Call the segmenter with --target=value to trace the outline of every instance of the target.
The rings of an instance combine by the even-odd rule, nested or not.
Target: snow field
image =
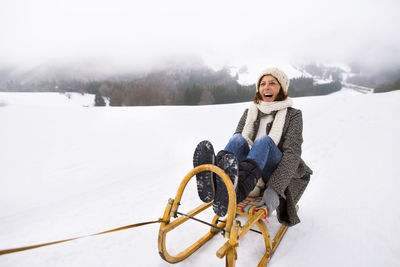
[[[158,219],[163,213],[169,197],[173,199],[181,179],[192,169],[192,154],[198,141],[209,139],[217,150],[222,149],[233,132],[242,113],[249,103],[188,107],[92,107],[94,96],[73,95],[70,99],[60,94],[42,93],[0,93],[0,116],[0,249],[36,244],[89,234],[133,223]],[[310,184],[299,203],[301,223],[288,230],[269,266],[400,266],[400,237],[396,228],[400,224],[398,159],[400,127],[398,123],[400,92],[364,95],[345,89],[329,96],[294,98],[294,106],[303,110],[304,131],[303,158],[314,171]],[[170,266],[159,257],[157,247],[158,223],[105,235],[86,238],[0,257],[0,266]],[[170,252],[178,252],[192,243],[208,230],[208,226],[190,222],[169,233],[167,241]],[[226,240],[218,234],[190,258],[173,266],[223,266],[225,261],[215,257],[215,252]],[[237,266],[255,266],[263,254],[264,245],[261,237],[254,233],[248,233],[239,244]],[[200,203],[193,178],[182,199],[182,212],[187,211]],[[270,227],[274,230],[278,227],[273,214]],[[211,211],[201,217],[212,216]]]

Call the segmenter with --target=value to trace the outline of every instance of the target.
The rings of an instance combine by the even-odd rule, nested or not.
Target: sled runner
[[[236,195],[235,190],[231,181],[227,174],[217,166],[209,164],[204,164],[193,169],[185,176],[180,185],[174,199],[169,199],[161,221],[158,239],[158,247],[160,256],[166,261],[170,263],[176,263],[182,261],[192,254],[215,235],[220,232],[228,239],[216,252],[217,257],[221,258],[225,258],[226,266],[230,267],[235,265],[237,257],[237,249],[240,241],[244,235],[250,231],[254,231],[262,234],[265,245],[265,253],[257,266],[266,266],[271,258],[288,228],[289,227],[282,225],[273,239],[264,221],[268,213],[267,207],[258,207],[259,203],[259,199],[249,197],[242,202],[236,205]],[[200,221],[195,216],[210,207],[212,203],[204,203],[185,214],[178,211],[182,195],[186,186],[192,177],[203,171],[211,171],[217,174],[222,179],[226,186],[229,197],[229,203],[228,212],[225,220],[219,220],[219,216],[215,215],[210,223],[203,222],[212,227],[206,234],[193,244],[176,255],[170,255],[167,250],[166,245],[166,237],[167,233],[190,219]],[[237,213],[248,218],[243,227],[236,218]],[[259,232],[252,229],[253,225],[257,225]]]

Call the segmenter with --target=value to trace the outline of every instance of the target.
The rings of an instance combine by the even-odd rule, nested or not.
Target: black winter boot
[[[237,198],[237,203],[239,203],[243,201],[255,187],[259,178],[262,176],[262,172],[255,161],[251,159],[245,159],[240,162],[239,167],[239,175],[238,184],[236,192]]]
[[[224,155],[228,154],[232,154],[231,152],[224,150],[222,150],[218,152],[216,156],[216,159],[215,164],[218,165],[218,163],[222,158]]]
[[[215,199],[214,198],[213,209],[218,216],[222,217],[226,215],[229,203],[229,196],[225,184],[219,176],[215,180],[216,184]],[[239,170],[238,162],[235,156],[231,152],[226,152],[221,156],[219,152],[218,154],[220,157],[218,162],[218,166],[225,171],[225,173],[230,177],[235,189],[238,182],[238,168]]]
[[[204,171],[196,174],[198,194],[201,200],[207,203],[211,202],[214,198],[215,192],[213,172],[209,171]],[[215,156],[213,147],[210,142],[205,140],[199,143],[196,148],[194,154],[193,159],[193,163],[194,167],[204,164],[215,164]]]

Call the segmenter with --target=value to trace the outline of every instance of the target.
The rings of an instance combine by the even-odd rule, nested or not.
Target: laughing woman
[[[233,135],[224,149],[215,154],[212,144],[208,141],[203,141],[198,144],[195,150],[193,160],[194,167],[204,164],[214,164],[220,167],[228,174],[234,185],[238,203],[242,201],[248,196],[262,196],[269,215],[276,209],[278,219],[283,225],[292,226],[300,222],[295,206],[308,184],[312,171],[304,162],[301,157],[301,146],[303,141],[302,132],[303,123],[301,111],[292,107],[292,101],[288,96],[289,79],[284,72],[276,68],[270,68],[261,73],[256,84],[256,90],[253,102],[244,112]],[[213,208],[215,213],[220,216],[225,216],[227,211],[229,199],[227,190],[223,181],[213,173],[207,171],[196,174],[198,192],[200,199],[205,202],[210,202],[214,199]]]

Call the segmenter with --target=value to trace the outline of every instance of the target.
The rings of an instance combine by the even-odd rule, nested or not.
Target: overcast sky
[[[358,62],[368,67],[391,67],[400,64],[400,0],[333,0],[329,1],[315,0],[236,1],[216,0],[191,1],[187,0],[49,0],[0,0],[0,65],[14,64],[28,66],[52,62],[70,63],[95,60],[105,62],[111,66],[141,67],[156,64],[166,59],[175,58],[200,58],[205,64],[215,67],[226,65],[245,66],[255,66],[306,62],[313,61],[330,64]]]

